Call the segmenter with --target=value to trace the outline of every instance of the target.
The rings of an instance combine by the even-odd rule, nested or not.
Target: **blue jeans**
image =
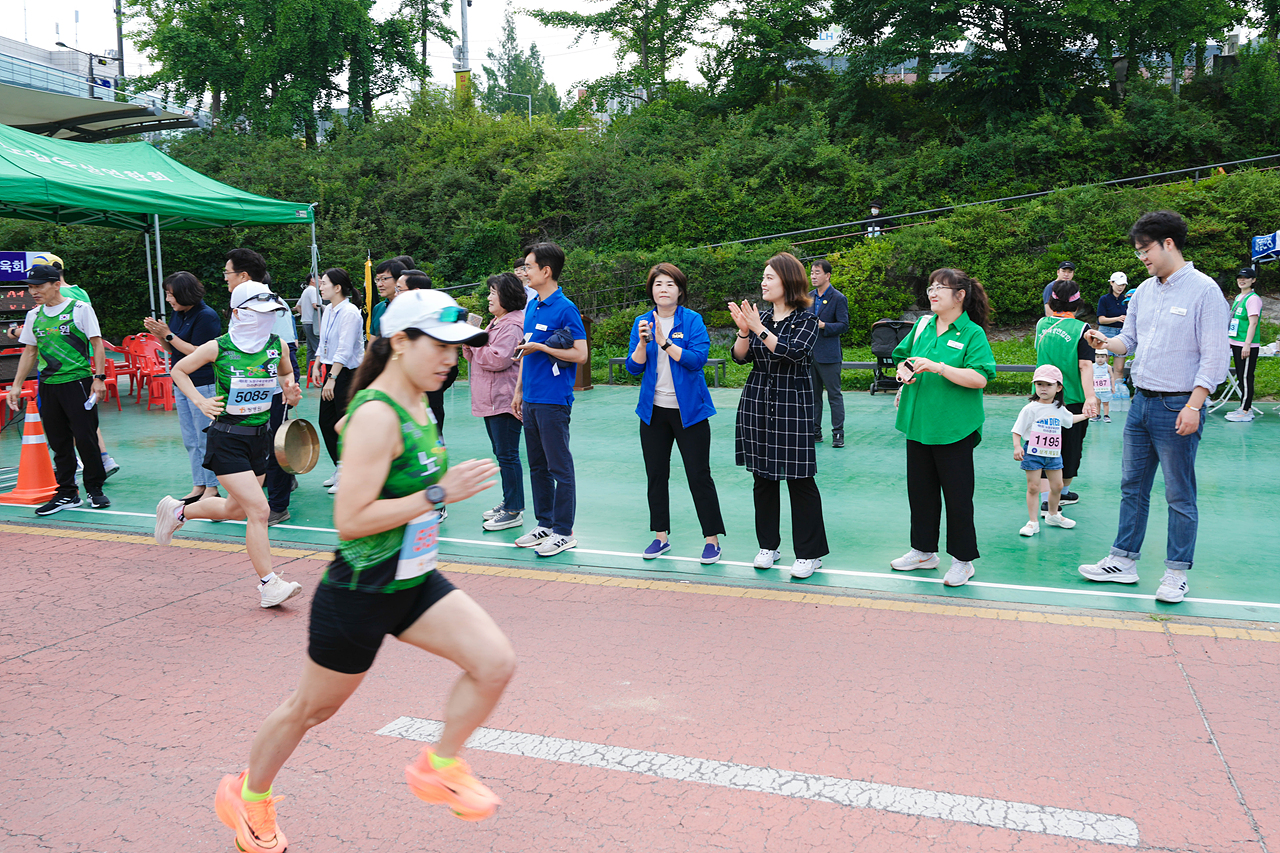
[[[203,431],[211,422],[184,393],[179,392],[174,395],[183,443],[189,455],[193,485],[197,487],[216,487],[218,483],[216,475],[202,466],[206,449],[206,433]],[[215,384],[196,386],[197,391],[207,399],[216,395]]]
[[[485,417],[484,420],[493,451],[500,467],[503,493],[503,504],[506,510],[512,512],[522,512],[525,506],[523,486],[523,470],[521,464],[519,447],[522,422],[512,414],[500,414]]]
[[[1187,570],[1192,567],[1198,524],[1195,459],[1205,420],[1205,411],[1201,409],[1199,428],[1188,436],[1179,436],[1175,430],[1176,418],[1190,398],[1186,395],[1171,397],[1151,397],[1135,392],[1125,425],[1122,463],[1121,502],[1118,532],[1110,554],[1138,560],[1144,539],[1150,506],[1150,495],[1157,469],[1163,466],[1166,500],[1169,507],[1166,566],[1170,569]]]
[[[557,535],[571,536],[576,510],[576,485],[573,461],[569,448],[569,430],[571,406],[564,404],[545,404],[524,402],[523,407],[525,439],[533,506],[538,525],[550,529]]]

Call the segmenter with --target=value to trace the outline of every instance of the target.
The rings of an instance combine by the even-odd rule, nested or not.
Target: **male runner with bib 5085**
[[[202,345],[172,366],[174,385],[214,422],[209,426],[204,467],[214,473],[229,496],[186,503],[166,495],[156,507],[155,540],[166,545],[186,520],[246,520],[246,548],[258,578],[262,608],[276,606],[301,592],[301,584],[287,582],[272,570],[267,523],[270,510],[262,489],[271,447],[269,420],[274,386],[280,385],[287,405],[297,405],[302,392],[294,378],[288,352],[272,329],[278,315],[289,310],[283,300],[262,283],[250,281],[237,286],[231,295],[232,313],[228,334]],[[217,395],[208,399],[198,392],[188,374],[212,362]]]

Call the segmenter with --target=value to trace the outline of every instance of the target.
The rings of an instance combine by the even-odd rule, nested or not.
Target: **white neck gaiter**
[[[276,319],[276,311],[264,313],[245,309],[234,309],[229,326],[229,334],[234,345],[244,352],[255,353],[264,349],[273,329]]]

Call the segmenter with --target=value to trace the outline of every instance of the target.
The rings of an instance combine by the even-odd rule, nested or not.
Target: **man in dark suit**
[[[814,442],[824,441],[821,426],[823,405],[822,396],[824,387],[830,402],[832,425],[832,448],[844,447],[844,405],[841,387],[841,367],[843,359],[840,336],[848,329],[848,306],[846,297],[830,285],[832,265],[823,258],[812,263],[810,275],[814,288],[809,294],[813,299],[812,310],[819,318],[818,337],[812,352],[811,374],[814,392]]]

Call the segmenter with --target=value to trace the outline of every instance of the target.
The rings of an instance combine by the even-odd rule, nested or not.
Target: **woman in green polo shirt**
[[[947,509],[947,552],[954,559],[943,580],[947,586],[963,586],[974,574],[973,561],[979,557],[973,518],[974,469],[973,450],[980,441],[984,415],[982,390],[996,375],[995,360],[985,333],[990,308],[983,285],[958,269],[941,268],[931,274],[927,291],[933,315],[921,318],[894,351],[898,380],[903,383],[895,427],[907,437],[907,485],[911,516],[911,551],[890,563],[893,570],[906,571],[936,568],[943,498]]]

